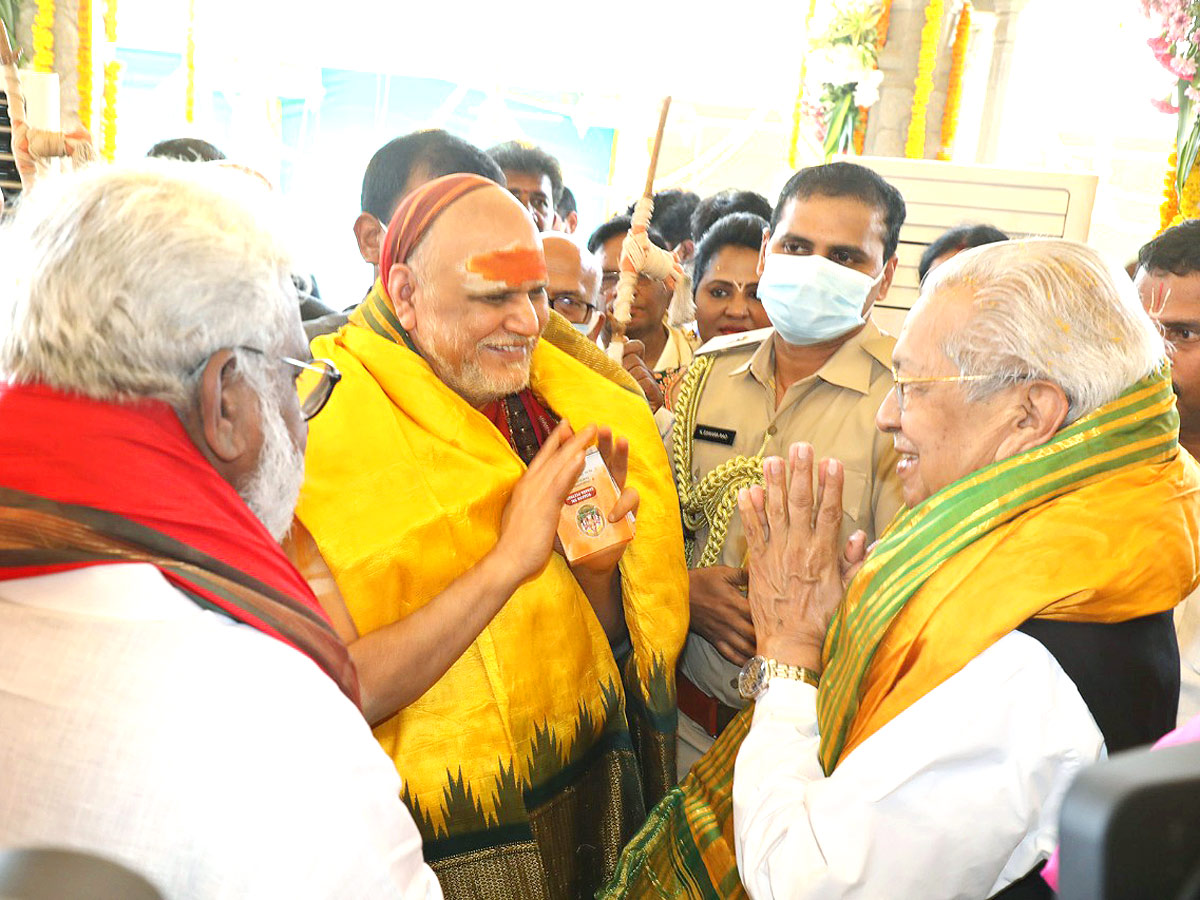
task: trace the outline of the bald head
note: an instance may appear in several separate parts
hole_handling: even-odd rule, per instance
[[[476,408],[527,387],[532,352],[548,317],[546,265],[538,232],[523,207],[504,189],[491,185],[471,190],[443,209],[414,247],[407,261],[394,264],[387,275],[387,287],[399,319],[432,369],[448,386]]]
[[[542,236],[548,276],[549,305],[591,338],[599,331],[604,321],[596,315],[600,310],[600,267],[594,256],[582,248],[571,238],[561,234],[547,233]]]
[[[408,261],[420,276],[436,277],[447,270],[465,275],[471,273],[467,262],[481,255],[509,249],[542,252],[538,231],[520,203],[508,192],[498,186],[486,186],[470,191],[453,202],[438,215],[415,246]]]

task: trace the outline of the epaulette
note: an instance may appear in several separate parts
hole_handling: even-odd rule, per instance
[[[755,346],[761,343],[769,337],[773,331],[772,326],[760,329],[718,336],[710,339],[694,352],[695,356],[714,354],[728,351],[734,349]]]

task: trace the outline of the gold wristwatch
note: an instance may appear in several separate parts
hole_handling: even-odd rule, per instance
[[[763,692],[772,678],[782,677],[803,682],[818,687],[820,678],[818,673],[806,667],[789,665],[761,656],[754,656],[742,668],[738,678],[738,690],[743,699],[754,700]]]

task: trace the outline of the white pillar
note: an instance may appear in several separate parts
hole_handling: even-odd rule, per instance
[[[903,156],[918,64],[921,32],[927,0],[893,0],[890,15],[888,41],[879,60],[879,67],[884,73],[879,99],[870,111],[864,145],[866,155],[889,156]]]
[[[995,25],[993,49],[983,118],[981,125],[976,161],[982,163],[994,163],[997,155],[1008,84],[1015,47],[1018,17],[1028,0],[993,0],[977,4],[986,11],[990,7],[995,14]]]

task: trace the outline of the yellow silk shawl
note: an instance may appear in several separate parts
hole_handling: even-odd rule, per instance
[[[594,612],[563,558],[556,552],[540,575],[522,585],[450,670],[420,699],[374,729],[405,782],[405,795],[427,839],[525,822],[521,792],[542,790],[602,738],[627,733],[626,704],[640,707],[671,752],[644,788],[651,803],[669,786],[666,769],[673,764],[674,668],[687,631],[687,577],[676,495],[660,438],[644,400],[542,339],[532,357],[531,386],[546,406],[578,428],[594,422],[609,425],[630,442],[629,482],[641,495],[636,536],[621,561],[621,587],[633,651],[625,673],[642,695],[626,697],[617,663]],[[313,355],[333,359],[343,376],[327,407],[311,423],[306,457],[307,475],[297,512],[329,566],[360,634],[376,630],[417,610],[483,557],[497,540],[503,510],[525,466],[490,421],[441,382],[424,360],[401,342],[378,291],[373,292],[340,332],[314,340]]]

